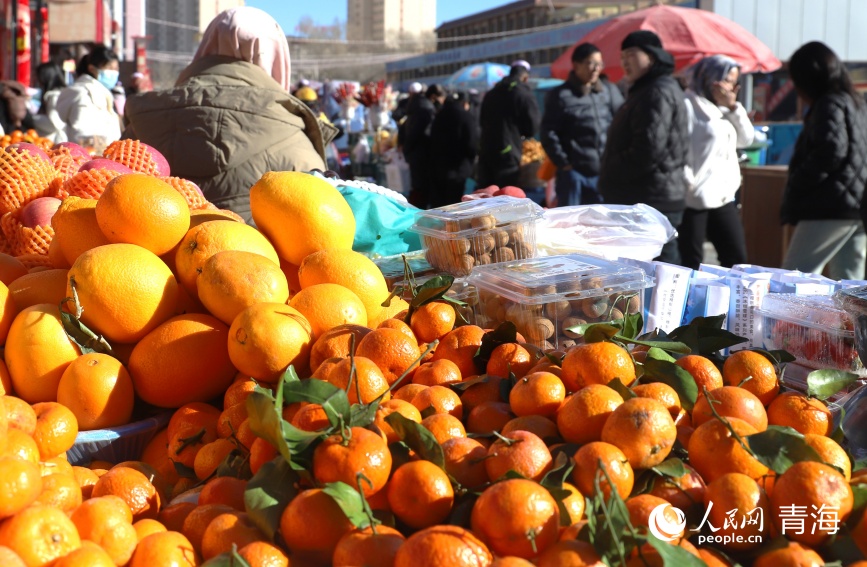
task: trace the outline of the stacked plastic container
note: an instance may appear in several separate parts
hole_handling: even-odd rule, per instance
[[[535,221],[541,216],[541,210],[531,200],[501,196],[459,203],[439,208],[420,212],[415,223],[410,230],[420,234],[427,262],[438,271],[449,273],[457,277],[466,277],[478,266],[536,257]]]
[[[783,349],[795,356],[798,364],[815,369],[831,368],[855,372],[863,371],[864,367],[858,355],[852,318],[844,310],[835,305],[834,300],[827,296],[800,296],[793,294],[769,294],[763,300],[758,312],[762,317],[762,329],[765,348],[771,349]]]
[[[478,304],[476,308],[476,321],[479,326],[492,328],[507,320],[515,323],[518,330],[528,342],[543,348],[566,348],[574,344],[579,335],[569,329],[587,323],[604,322],[621,319],[627,314],[643,312],[644,290],[654,284],[640,268],[583,255],[562,255],[516,261],[477,267],[467,281],[478,291]]]

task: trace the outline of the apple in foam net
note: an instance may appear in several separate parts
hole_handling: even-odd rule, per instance
[[[139,142],[140,145],[148,151],[156,167],[155,175],[158,176],[167,177],[171,175],[169,163],[163,155],[156,149],[146,144]]]
[[[55,144],[52,149],[65,148],[69,151],[70,155],[80,157],[85,157],[90,158],[90,155],[86,149],[82,146],[73,142],[60,142],[62,143]]]
[[[28,153],[34,157],[38,157],[50,162],[51,160],[47,153],[37,146],[33,144],[25,142],[12,144],[6,147],[6,151],[21,153]]]
[[[20,223],[29,228],[34,228],[38,226],[50,226],[52,217],[60,206],[62,200],[52,197],[40,197],[26,204],[22,209],[19,216]]]
[[[106,158],[96,158],[83,164],[79,169],[79,171],[87,171],[95,169],[104,169],[117,172],[121,174],[133,173],[133,170],[122,164]]]

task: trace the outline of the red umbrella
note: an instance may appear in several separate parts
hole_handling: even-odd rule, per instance
[[[664,49],[674,56],[677,71],[687,67],[707,56],[719,54],[728,56],[741,63],[743,72],[770,72],[780,68],[782,64],[767,46],[741,26],[724,17],[706,10],[660,5],[617,16],[590,31],[579,43],[588,42],[594,44],[601,50],[605,67],[604,71],[612,81],[616,82],[623,77],[623,70],[620,64],[620,44],[629,33],[639,30],[651,30],[661,38]],[[551,64],[552,77],[566,79],[572,68],[571,57],[574,45]]]

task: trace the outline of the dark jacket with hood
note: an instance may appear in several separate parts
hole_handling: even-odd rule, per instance
[[[483,97],[480,112],[480,120],[481,132],[479,158],[480,169],[498,174],[515,172],[519,169],[523,146],[523,139],[533,137],[537,132],[540,120],[538,106],[531,90],[526,84],[511,77],[506,77]]]
[[[404,126],[402,148],[407,161],[411,164],[417,161],[424,161],[428,156],[431,146],[430,138],[432,125],[438,109],[431,100],[422,93],[411,98],[407,108],[407,116]]]
[[[479,140],[479,128],[471,112],[464,109],[462,105],[453,101],[448,101],[434,119],[431,131],[431,153],[436,176],[441,179],[461,180],[471,177],[473,172],[473,165],[477,152]]]
[[[684,91],[672,76],[673,66],[656,61],[649,71],[630,87],[626,101],[616,114],[611,124],[601,166],[598,188],[606,203],[631,205],[638,203],[645,203],[663,212],[677,212],[685,209],[686,182],[685,173],[689,143],[687,110],[684,101]]]
[[[618,88],[601,77],[592,87],[582,84],[572,72],[569,77],[562,85],[551,90],[545,98],[545,111],[542,119],[540,137],[545,152],[558,169],[570,165],[578,172],[585,176],[594,177],[599,175],[602,154],[606,144],[608,129],[616,112],[625,102]]]
[[[303,102],[286,92],[269,74],[254,64],[222,56],[208,56],[195,61],[183,71],[173,89],[143,93],[130,98],[126,104],[125,119],[129,122],[123,136],[140,140],[158,149],[168,160],[173,175],[188,179],[198,184],[207,199],[218,207],[230,209],[250,221],[249,189],[268,171],[306,171],[325,168],[324,147],[337,134],[334,127],[320,122]]]
[[[857,105],[850,95],[843,93],[832,93],[818,98],[811,106],[804,120],[804,127],[797,140],[789,166],[787,185],[784,194],[781,212],[781,221],[786,224],[795,224],[802,220],[831,220],[858,219],[867,176],[867,108],[863,105]]]

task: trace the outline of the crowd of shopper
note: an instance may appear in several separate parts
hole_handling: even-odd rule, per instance
[[[392,113],[400,150],[409,166],[411,181],[410,203],[425,209],[458,202],[470,186],[521,186],[523,142],[537,137],[553,167],[555,205],[646,203],[664,214],[680,234],[663,248],[660,260],[697,268],[704,258],[704,243],[711,241],[723,266],[745,263],[749,257],[737,199],[742,177],[738,150],[751,145],[756,131],[739,99],[741,68],[736,60],[719,54],[704,58],[676,79],[674,59],[654,32],[643,30],[626,35],[620,46],[624,80],[615,85],[606,78],[600,49],[584,42],[572,52],[572,69],[565,83],[548,91],[542,113],[528,82],[531,69],[526,61],[514,61],[507,76],[485,93],[467,92],[447,93],[440,85],[413,84]],[[33,127],[58,142],[99,137],[107,144],[123,136],[139,139],[163,152],[175,173],[197,183],[210,201],[250,218],[248,189],[265,171],[326,169],[326,152],[334,138],[344,134],[327,119],[331,97],[324,93],[324,105],[308,83],[292,86],[289,49],[284,32],[272,17],[257,8],[244,7],[223,11],[207,28],[191,64],[181,73],[172,89],[140,93],[136,76],[125,90],[118,86],[118,57],[109,49],[99,45],[79,60],[75,80],[70,86],[56,63],[41,65],[36,73],[43,91],[39,113],[31,117],[21,85],[10,81],[0,85],[0,125],[5,131]],[[798,49],[789,60],[789,74],[805,110],[803,128],[792,155],[780,220],[795,227],[783,267],[810,272],[828,270],[834,278],[863,279],[867,246],[862,203],[867,174],[867,104],[854,88],[844,63],[823,43],[811,42]]]

